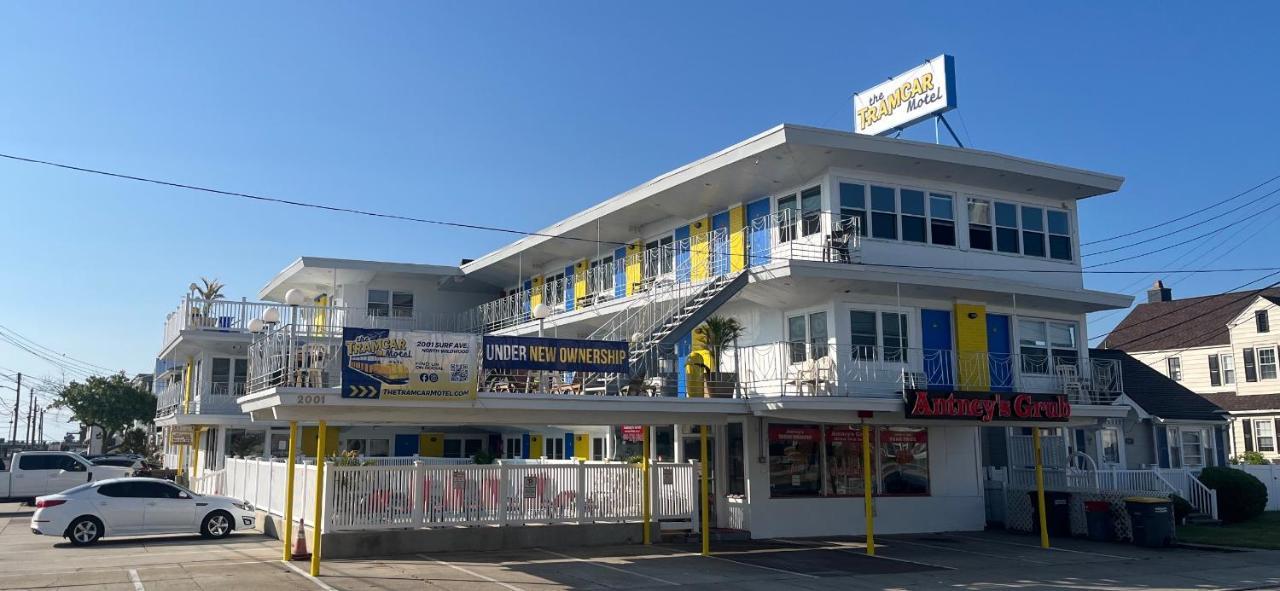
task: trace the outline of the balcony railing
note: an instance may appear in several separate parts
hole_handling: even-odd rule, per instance
[[[548,304],[554,316],[653,291],[667,289],[675,285],[703,283],[737,268],[763,265],[775,260],[808,260],[847,263],[857,262],[860,247],[858,220],[854,218],[835,223],[831,232],[813,231],[813,221],[797,220],[793,210],[783,210],[753,220],[742,229],[732,232],[721,229],[681,240],[669,245],[641,251],[591,267],[580,277],[558,277],[532,288],[522,289],[463,313],[458,326],[468,332],[486,333],[505,329],[531,321],[531,307],[536,302]],[[819,217],[839,218],[823,212]]]
[[[157,396],[157,406],[156,417],[160,418],[182,414],[239,414],[241,410],[235,400],[246,393],[246,384],[242,382],[215,382],[202,386],[198,385],[192,393],[190,401],[184,410],[183,385],[180,381],[167,386]]]
[[[158,389],[157,396],[156,418],[160,418],[174,415],[181,412],[183,389],[181,381],[169,384],[162,389]]]

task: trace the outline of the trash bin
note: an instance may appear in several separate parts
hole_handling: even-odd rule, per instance
[[[1134,544],[1147,547],[1157,547],[1172,546],[1175,536],[1173,507],[1169,499],[1153,497],[1130,497],[1125,499],[1126,510],[1130,519]]]
[[[1045,491],[1046,519],[1049,536],[1069,537],[1071,534],[1069,493],[1054,491]],[[1032,516],[1033,532],[1039,532],[1039,525],[1038,496],[1036,491],[1028,491],[1032,508]]]
[[[1110,541],[1114,533],[1114,529],[1110,503],[1106,501],[1085,501],[1088,539],[1096,541]]]

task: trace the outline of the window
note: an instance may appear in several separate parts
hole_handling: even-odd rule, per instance
[[[815,234],[821,232],[821,187],[815,186],[801,192],[800,196],[802,213],[801,213],[803,225],[802,231],[804,236]]]
[[[369,439],[367,442],[366,455],[369,457],[388,457],[390,454],[390,439]]]
[[[672,273],[674,266],[673,236],[668,235],[646,243],[644,257],[642,266],[645,279],[652,279]]]
[[[1269,332],[1269,325],[1268,310],[1259,310],[1254,312],[1256,328],[1258,333],[1264,333]]]
[[[1180,434],[1182,463],[1183,467],[1194,468],[1203,467],[1205,463],[1204,434],[1202,429],[1181,429]]]
[[[211,362],[211,394],[218,396],[242,396],[245,392],[244,386],[247,374],[247,359],[215,358]]]
[[[930,242],[935,245],[956,246],[956,239],[953,199],[950,195],[935,193],[930,193],[929,200],[930,234]]]
[[[861,428],[857,426],[840,426],[830,425],[824,427],[826,447],[826,468],[823,481],[823,496],[863,496],[865,489],[863,479],[867,472],[864,468],[862,460],[862,443]]]
[[[139,481],[132,482],[132,490],[129,496],[141,498],[176,499],[183,498],[184,493],[176,487],[159,482]]]
[[[1230,385],[1235,383],[1235,372],[1234,363],[1232,355],[1226,354],[1208,355],[1208,363],[1211,386],[1215,386]]]
[[[1169,378],[1175,381],[1180,381],[1182,378],[1182,373],[1181,369],[1180,358],[1176,357],[1171,357],[1166,359],[1167,367],[1167,373]]]
[[[565,441],[563,436],[551,436],[545,438],[545,457],[548,459],[565,459]]]
[[[894,240],[898,239],[898,225],[895,188],[872,185],[870,189],[872,216],[871,237]]]
[[[133,490],[137,483],[133,481],[117,482],[104,484],[98,487],[98,494],[109,497],[116,498],[123,498],[134,497]]]
[[[748,463],[745,456],[744,429],[742,423],[728,423],[726,427],[727,440],[726,445],[728,460],[726,468],[728,473],[726,494],[741,496],[746,494],[745,476]]]
[[[603,461],[605,452],[605,439],[601,437],[593,437],[591,440],[591,459],[594,461]]]
[[[866,185],[850,183],[840,183],[839,187],[840,199],[840,213],[842,225],[848,224],[850,220],[856,220],[860,236],[866,236],[868,225],[866,205]]]
[[[983,199],[968,198],[967,202],[969,230],[969,248],[989,251],[993,249],[993,240],[991,220],[991,202]]]
[[[1244,348],[1242,351],[1245,374],[1245,378],[1247,382],[1256,382],[1258,379],[1256,362],[1255,361],[1255,352],[1253,348]]]
[[[1046,250],[1044,226],[1043,209],[1033,207],[1021,206],[1023,254],[1030,256],[1042,257],[1046,256]]]
[[[61,469],[61,463],[57,456],[51,455],[33,455],[25,454],[19,458],[18,468],[23,471],[42,470],[50,470]]]
[[[1021,365],[1023,373],[1042,374],[1049,374],[1053,372],[1053,367],[1059,365],[1075,365],[1077,358],[1077,324],[1030,319],[1020,319],[1018,324],[1019,332],[1019,349],[1022,359]]]
[[[1012,204],[996,202],[994,207],[996,226],[996,248],[998,252],[1016,254],[1020,253],[1018,231],[1017,206]]]
[[[1264,418],[1262,419],[1251,419],[1252,429],[1253,449],[1262,452],[1276,452],[1276,446],[1274,425],[1274,420],[1270,418]],[[1248,433],[1246,433],[1246,438],[1248,437]]]
[[[607,256],[600,259],[592,261],[589,266],[587,286],[587,294],[593,294],[612,295],[614,291],[615,271],[613,267],[613,256]]]
[[[875,360],[878,344],[877,316],[875,312],[859,311],[851,311],[850,314],[852,358],[856,360]]]
[[[929,495],[928,443],[927,430],[923,428],[907,427],[882,427],[877,432],[879,456],[878,463],[879,489],[881,495]]]
[[[769,480],[771,497],[802,496],[814,496],[820,493],[820,471],[819,454],[820,428],[815,425],[770,425],[768,429],[769,443]]]
[[[850,313],[850,322],[852,353],[852,358],[856,360],[895,362],[905,362],[909,345],[907,315],[893,312],[876,312],[853,310]]]
[[[514,459],[523,458],[523,437],[508,437],[504,439],[503,453],[503,457],[507,459]]]
[[[1101,456],[1104,463],[1111,464],[1120,464],[1120,436],[1118,430],[1114,428],[1106,428],[1099,431],[1099,444],[1101,448]]]
[[[828,334],[825,312],[816,312],[806,315],[790,316],[787,320],[790,363],[798,363],[811,359],[825,357],[828,353]]]
[[[1256,350],[1257,356],[1259,376],[1261,380],[1273,380],[1277,378],[1277,361],[1275,348],[1261,348]]]
[[[901,189],[899,193],[901,201],[901,208],[902,240],[921,243],[926,242],[927,226],[925,206],[925,196],[923,191],[908,189]]]
[[[1058,210],[1047,210],[1049,253],[1050,258],[1067,261],[1072,261],[1072,246],[1070,232],[1069,216],[1067,212]]]
[[[413,294],[409,292],[394,291],[375,289],[370,289],[368,293],[368,316],[391,317],[413,317]]]
[[[778,230],[779,234],[778,241],[781,243],[793,240],[796,236],[796,226],[798,222],[799,214],[796,195],[777,198],[777,207],[779,216],[778,223]]]

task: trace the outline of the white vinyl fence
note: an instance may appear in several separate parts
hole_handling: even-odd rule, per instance
[[[1247,472],[1261,480],[1267,488],[1267,511],[1280,511],[1280,465],[1274,464],[1267,465],[1233,465],[1231,467]]]
[[[459,526],[615,522],[642,520],[642,473],[638,465],[617,463],[437,464],[419,462],[409,465],[325,466],[324,530],[337,531]],[[279,461],[228,459],[223,470],[208,472],[193,480],[193,489],[202,494],[223,494],[248,501],[260,510],[283,516],[286,464]],[[654,463],[651,471],[652,519],[697,525],[697,464]],[[314,516],[315,465],[299,464],[294,477],[294,519]]]

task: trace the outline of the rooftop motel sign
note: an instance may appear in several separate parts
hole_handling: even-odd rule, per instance
[[[929,117],[956,108],[954,57],[943,54],[871,88],[854,95],[854,131],[859,134],[882,135],[907,127]]]
[[[921,390],[908,390],[904,393],[906,408],[905,417],[913,419],[933,419],[974,420],[986,423],[996,421],[1037,422],[1067,422],[1071,415],[1071,405],[1065,395],[1016,393]]]

